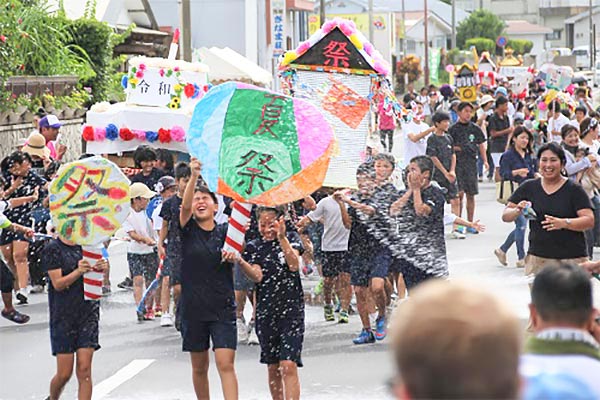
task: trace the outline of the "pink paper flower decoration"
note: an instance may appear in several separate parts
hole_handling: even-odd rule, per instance
[[[307,41],[305,41],[301,43],[296,50],[296,53],[300,55],[304,53],[310,48],[310,43]]]
[[[145,73],[141,70],[138,70],[136,73],[136,77],[141,79],[142,77],[143,79],[144,74]]]
[[[104,140],[106,136],[106,131],[104,127],[95,127],[94,130],[94,141],[104,141]]]
[[[159,71],[159,75],[162,77],[164,77],[165,73],[164,69],[161,68]]]
[[[365,52],[370,56],[374,55],[373,54],[374,49],[373,45],[369,42],[364,42],[363,44]]]
[[[139,65],[139,69],[143,71],[144,70],[146,69],[146,65],[142,63],[142,64]]]
[[[185,140],[185,130],[180,126],[173,126],[171,129],[171,139],[176,142],[184,142]]]
[[[351,21],[342,21],[339,25],[340,30],[347,36],[349,36],[353,34],[355,30],[352,27],[349,23]]]

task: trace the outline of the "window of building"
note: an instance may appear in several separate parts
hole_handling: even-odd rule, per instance
[[[559,40],[561,39],[561,35],[562,29],[554,29],[552,33],[548,34],[546,34],[546,40]]]

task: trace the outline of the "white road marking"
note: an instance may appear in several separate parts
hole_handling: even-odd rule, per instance
[[[100,400],[107,396],[112,391],[142,371],[155,361],[154,359],[137,359],[132,361],[127,365],[105,380],[94,386],[93,391],[92,400]]]
[[[456,265],[469,264],[484,261],[489,261],[494,260],[494,258],[488,257],[484,258],[463,259],[458,261],[455,261],[449,260],[449,265],[451,266]]]

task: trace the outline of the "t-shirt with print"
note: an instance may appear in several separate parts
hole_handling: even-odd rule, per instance
[[[156,239],[156,234],[152,226],[152,222],[148,217],[145,210],[137,211],[131,209],[129,215],[124,223],[123,222],[122,228],[128,233],[133,231],[140,235],[151,238]],[[154,247],[143,243],[140,243],[134,240],[130,240],[128,243],[128,253],[137,254],[148,254],[154,252]]]
[[[436,276],[448,276],[448,269],[444,231],[444,214],[445,196],[441,189],[433,184],[421,190],[422,202],[431,208],[431,214],[424,216],[418,216],[414,208],[414,199],[413,195],[395,218],[396,228],[396,237],[391,246],[395,256],[407,260],[417,268]],[[403,195],[407,191],[403,190],[399,195]]]
[[[348,248],[350,257],[360,260],[367,260],[371,258],[377,246],[378,241],[369,230],[369,225],[371,222],[369,217],[353,207],[348,207],[348,213],[352,222]],[[366,198],[357,193],[350,197],[352,200],[368,206],[373,206],[373,202],[372,198]]]
[[[30,171],[23,179],[21,185],[5,200],[29,196],[33,195],[36,187],[41,189],[46,183],[46,180],[41,177],[33,171]],[[30,215],[32,210],[39,205],[39,201],[37,202],[30,202],[7,210],[5,214],[8,219],[15,223],[27,226],[31,226]],[[5,191],[9,188],[13,179],[17,179],[9,173],[4,176],[6,182]],[[43,199],[44,195],[40,190],[39,198]]]
[[[344,227],[339,204],[330,195],[318,202],[316,209],[312,211],[307,215],[310,220],[314,222],[323,222],[324,230],[322,237],[322,251],[348,251],[348,242],[350,231]]]
[[[159,217],[167,221],[167,226],[168,230],[167,235],[167,239],[166,252],[168,257],[179,265],[181,258],[181,238],[179,224],[180,211],[182,200],[179,196],[175,195],[164,201],[160,210]]]
[[[440,135],[431,134],[427,140],[427,144],[426,155],[430,157],[437,157],[440,162],[444,167],[446,171],[450,171],[452,161],[452,157],[454,153],[453,147],[454,143],[452,137],[447,134]],[[433,179],[445,179],[444,174],[439,169],[435,168],[434,169]]]
[[[372,197],[369,201],[371,206],[375,207],[376,213],[372,217],[368,226],[368,228],[371,233],[377,240],[373,245],[376,250],[383,246],[387,245],[390,237],[391,221],[389,214],[390,206],[400,197],[397,189],[391,182],[387,182],[374,189]]]
[[[222,252],[227,230],[227,224],[215,225],[214,230],[208,231],[201,228],[193,217],[181,230],[182,246],[181,281],[182,292],[181,297],[182,317],[187,320],[198,321],[235,321],[235,301],[234,297],[232,264],[222,262]]]
[[[490,145],[490,153],[504,153],[506,150],[508,139],[508,135],[509,134],[497,137],[492,137],[492,131],[502,131],[510,127],[510,120],[507,114],[501,117],[496,112],[488,119],[488,125],[487,130],[489,135]]]
[[[257,319],[304,319],[304,296],[299,271],[291,271],[286,262],[284,253],[278,240],[267,241],[262,238],[258,238],[247,244],[243,257],[248,263],[260,265],[263,275],[262,281],[256,284],[256,309]],[[299,235],[294,232],[287,232],[286,235],[292,247],[301,253],[303,249],[301,243]]]
[[[146,185],[149,189],[153,191],[155,190],[155,186],[158,182],[159,179],[165,175],[164,171],[157,168],[153,168],[150,174],[146,176],[141,172],[132,176],[130,179],[131,183],[141,182]]]
[[[530,232],[528,253],[540,257],[555,259],[569,259],[587,256],[587,251],[584,233],[565,229],[554,231],[547,231],[543,229],[541,223],[547,215],[562,218],[577,218],[577,211],[584,209],[593,209],[587,195],[580,185],[570,180],[566,181],[561,188],[549,196],[544,190],[541,183],[541,179],[533,179],[524,182],[518,187],[509,199],[512,203],[517,204],[524,200],[531,202],[533,209],[537,215],[537,219],[529,221]]]
[[[453,139],[453,146],[461,148],[461,151],[456,151],[457,163],[457,168],[459,164],[463,165],[474,165],[477,159],[477,155],[479,151],[479,145],[485,142],[485,137],[482,131],[477,125],[470,121],[466,123],[461,123],[460,121],[450,127],[448,133]]]
[[[98,319],[99,313],[99,301],[88,301],[84,300],[84,292],[83,277],[80,277],[65,289],[60,291],[55,290],[52,284],[48,284],[48,302],[51,328],[57,324],[70,323],[74,321],[84,321],[92,316]],[[65,276],[77,269],[79,261],[83,258],[81,245],[67,245],[59,239],[53,239],[45,245],[43,250],[42,267],[45,272],[58,269],[62,270],[62,276]]]
[[[408,165],[411,159],[417,156],[426,155],[427,137],[421,138],[417,142],[413,142],[408,136],[408,132],[417,135],[429,129],[428,125],[422,122],[418,124],[414,122],[410,122],[403,126],[404,144],[404,165]]]

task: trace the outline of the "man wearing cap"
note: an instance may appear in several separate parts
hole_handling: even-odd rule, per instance
[[[66,152],[67,147],[61,144],[55,144],[58,136],[59,130],[62,124],[56,116],[49,114],[41,119],[39,123],[39,130],[40,134],[44,137],[46,142],[45,144],[50,152],[50,156],[52,159],[60,161]]]

